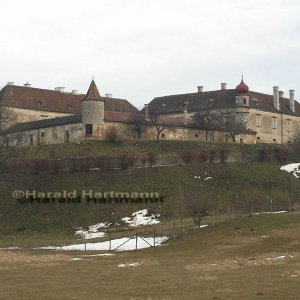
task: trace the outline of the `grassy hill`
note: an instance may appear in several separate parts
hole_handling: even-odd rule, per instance
[[[189,215],[188,202],[190,198],[205,199],[215,207],[216,213],[234,215],[270,210],[270,204],[272,199],[273,210],[283,210],[288,208],[289,181],[291,185],[291,198],[294,202],[299,200],[299,181],[287,173],[279,170],[280,164],[256,163],[246,164],[203,164],[196,163],[183,166],[162,167],[96,172],[75,172],[52,174],[44,173],[36,175],[8,173],[0,176],[0,232],[9,234],[29,230],[37,232],[49,232],[57,230],[67,230],[71,227],[91,224],[106,221],[117,221],[135,211],[142,208],[150,208],[155,212],[161,214],[163,220],[168,220]],[[11,196],[14,190],[50,192],[91,190],[105,192],[157,192],[164,197],[163,203],[141,204],[137,203],[123,204],[87,204],[83,202],[79,204],[55,204],[19,203]],[[203,180],[208,177],[213,177],[209,180]]]

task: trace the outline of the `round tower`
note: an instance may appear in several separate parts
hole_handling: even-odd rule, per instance
[[[237,95],[235,99],[236,101],[236,105],[239,106],[249,106],[249,96],[247,95],[249,91],[249,89],[248,85],[245,84],[242,76],[242,79],[240,83],[236,88]]]
[[[81,105],[82,103],[82,125],[83,133],[84,137],[93,137],[98,138],[102,137],[104,118],[104,100],[101,96],[93,79],[86,95],[82,100]]]

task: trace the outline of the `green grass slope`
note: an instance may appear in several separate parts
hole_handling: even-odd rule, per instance
[[[181,166],[161,167],[138,169],[105,171],[101,172],[75,172],[51,174],[44,173],[36,175],[20,174],[11,173],[0,176],[0,232],[9,234],[28,230],[44,232],[67,229],[76,226],[88,225],[98,222],[108,221],[115,222],[135,211],[142,208],[150,208],[155,212],[161,214],[163,220],[189,216],[188,199],[192,197],[201,200],[205,199],[215,207],[217,213],[235,215],[242,213],[269,211],[272,199],[273,210],[282,210],[288,208],[289,182],[291,183],[291,200],[294,202],[299,200],[299,181],[287,173],[279,170],[280,164],[228,164],[195,164]],[[165,197],[163,203],[98,204],[88,204],[84,201],[80,204],[56,204],[19,203],[11,196],[14,190],[50,192],[90,190],[104,192],[157,192]],[[208,177],[213,178],[205,181]],[[196,179],[195,176],[202,176]]]

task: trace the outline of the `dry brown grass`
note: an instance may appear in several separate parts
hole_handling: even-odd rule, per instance
[[[22,252],[19,250],[12,251],[4,250],[0,250],[0,265],[12,265],[25,263],[29,263],[33,265],[51,265],[58,264],[59,262],[68,260],[71,256],[67,254],[55,253],[48,253],[26,252]]]
[[[288,215],[281,218],[284,225],[274,225],[274,219],[277,223],[278,217],[266,217],[263,222],[259,219],[261,227],[270,238],[244,236],[238,237],[232,236],[233,225],[229,223],[218,227],[192,232],[175,241],[169,241],[167,246],[154,248],[135,252],[117,253],[113,256],[87,256],[92,253],[64,252],[14,251],[0,250],[0,299],[111,299],[225,299],[299,299],[300,289],[300,253],[296,233],[300,224],[299,215]],[[135,267],[120,268],[119,264],[140,263]],[[248,226],[249,219],[238,220],[240,225]],[[71,261],[75,257],[84,259],[80,261]]]

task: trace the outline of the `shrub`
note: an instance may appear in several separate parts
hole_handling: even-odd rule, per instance
[[[119,157],[119,161],[120,167],[122,170],[127,170],[128,168],[133,166],[135,161],[135,158],[131,156],[126,155],[122,155]]]
[[[280,162],[285,162],[287,158],[287,149],[280,148],[276,148],[275,150],[274,148],[274,155],[277,161]]]
[[[195,158],[195,153],[194,153],[191,151],[183,150],[185,151],[180,152],[179,154],[180,158],[184,161],[185,164],[187,164],[194,160]]]
[[[228,158],[229,154],[229,150],[225,150],[223,149],[221,150],[220,151],[220,159],[223,164]]]
[[[106,140],[114,144],[118,144],[122,143],[122,140],[119,134],[118,133],[117,129],[113,126],[111,126],[107,128],[106,133]]]
[[[204,163],[208,160],[209,156],[209,153],[206,151],[202,151],[200,152],[198,158],[199,156],[199,160],[203,161]]]
[[[264,162],[268,160],[268,156],[269,154],[267,150],[266,149],[262,149],[258,151],[258,162]]]
[[[211,150],[209,153],[209,156],[210,162],[215,162],[213,161],[217,158],[216,157],[217,154],[215,150]]]
[[[149,152],[147,155],[147,160],[149,164],[150,168],[151,167],[155,164],[157,163],[158,159],[157,154],[152,152]]]

